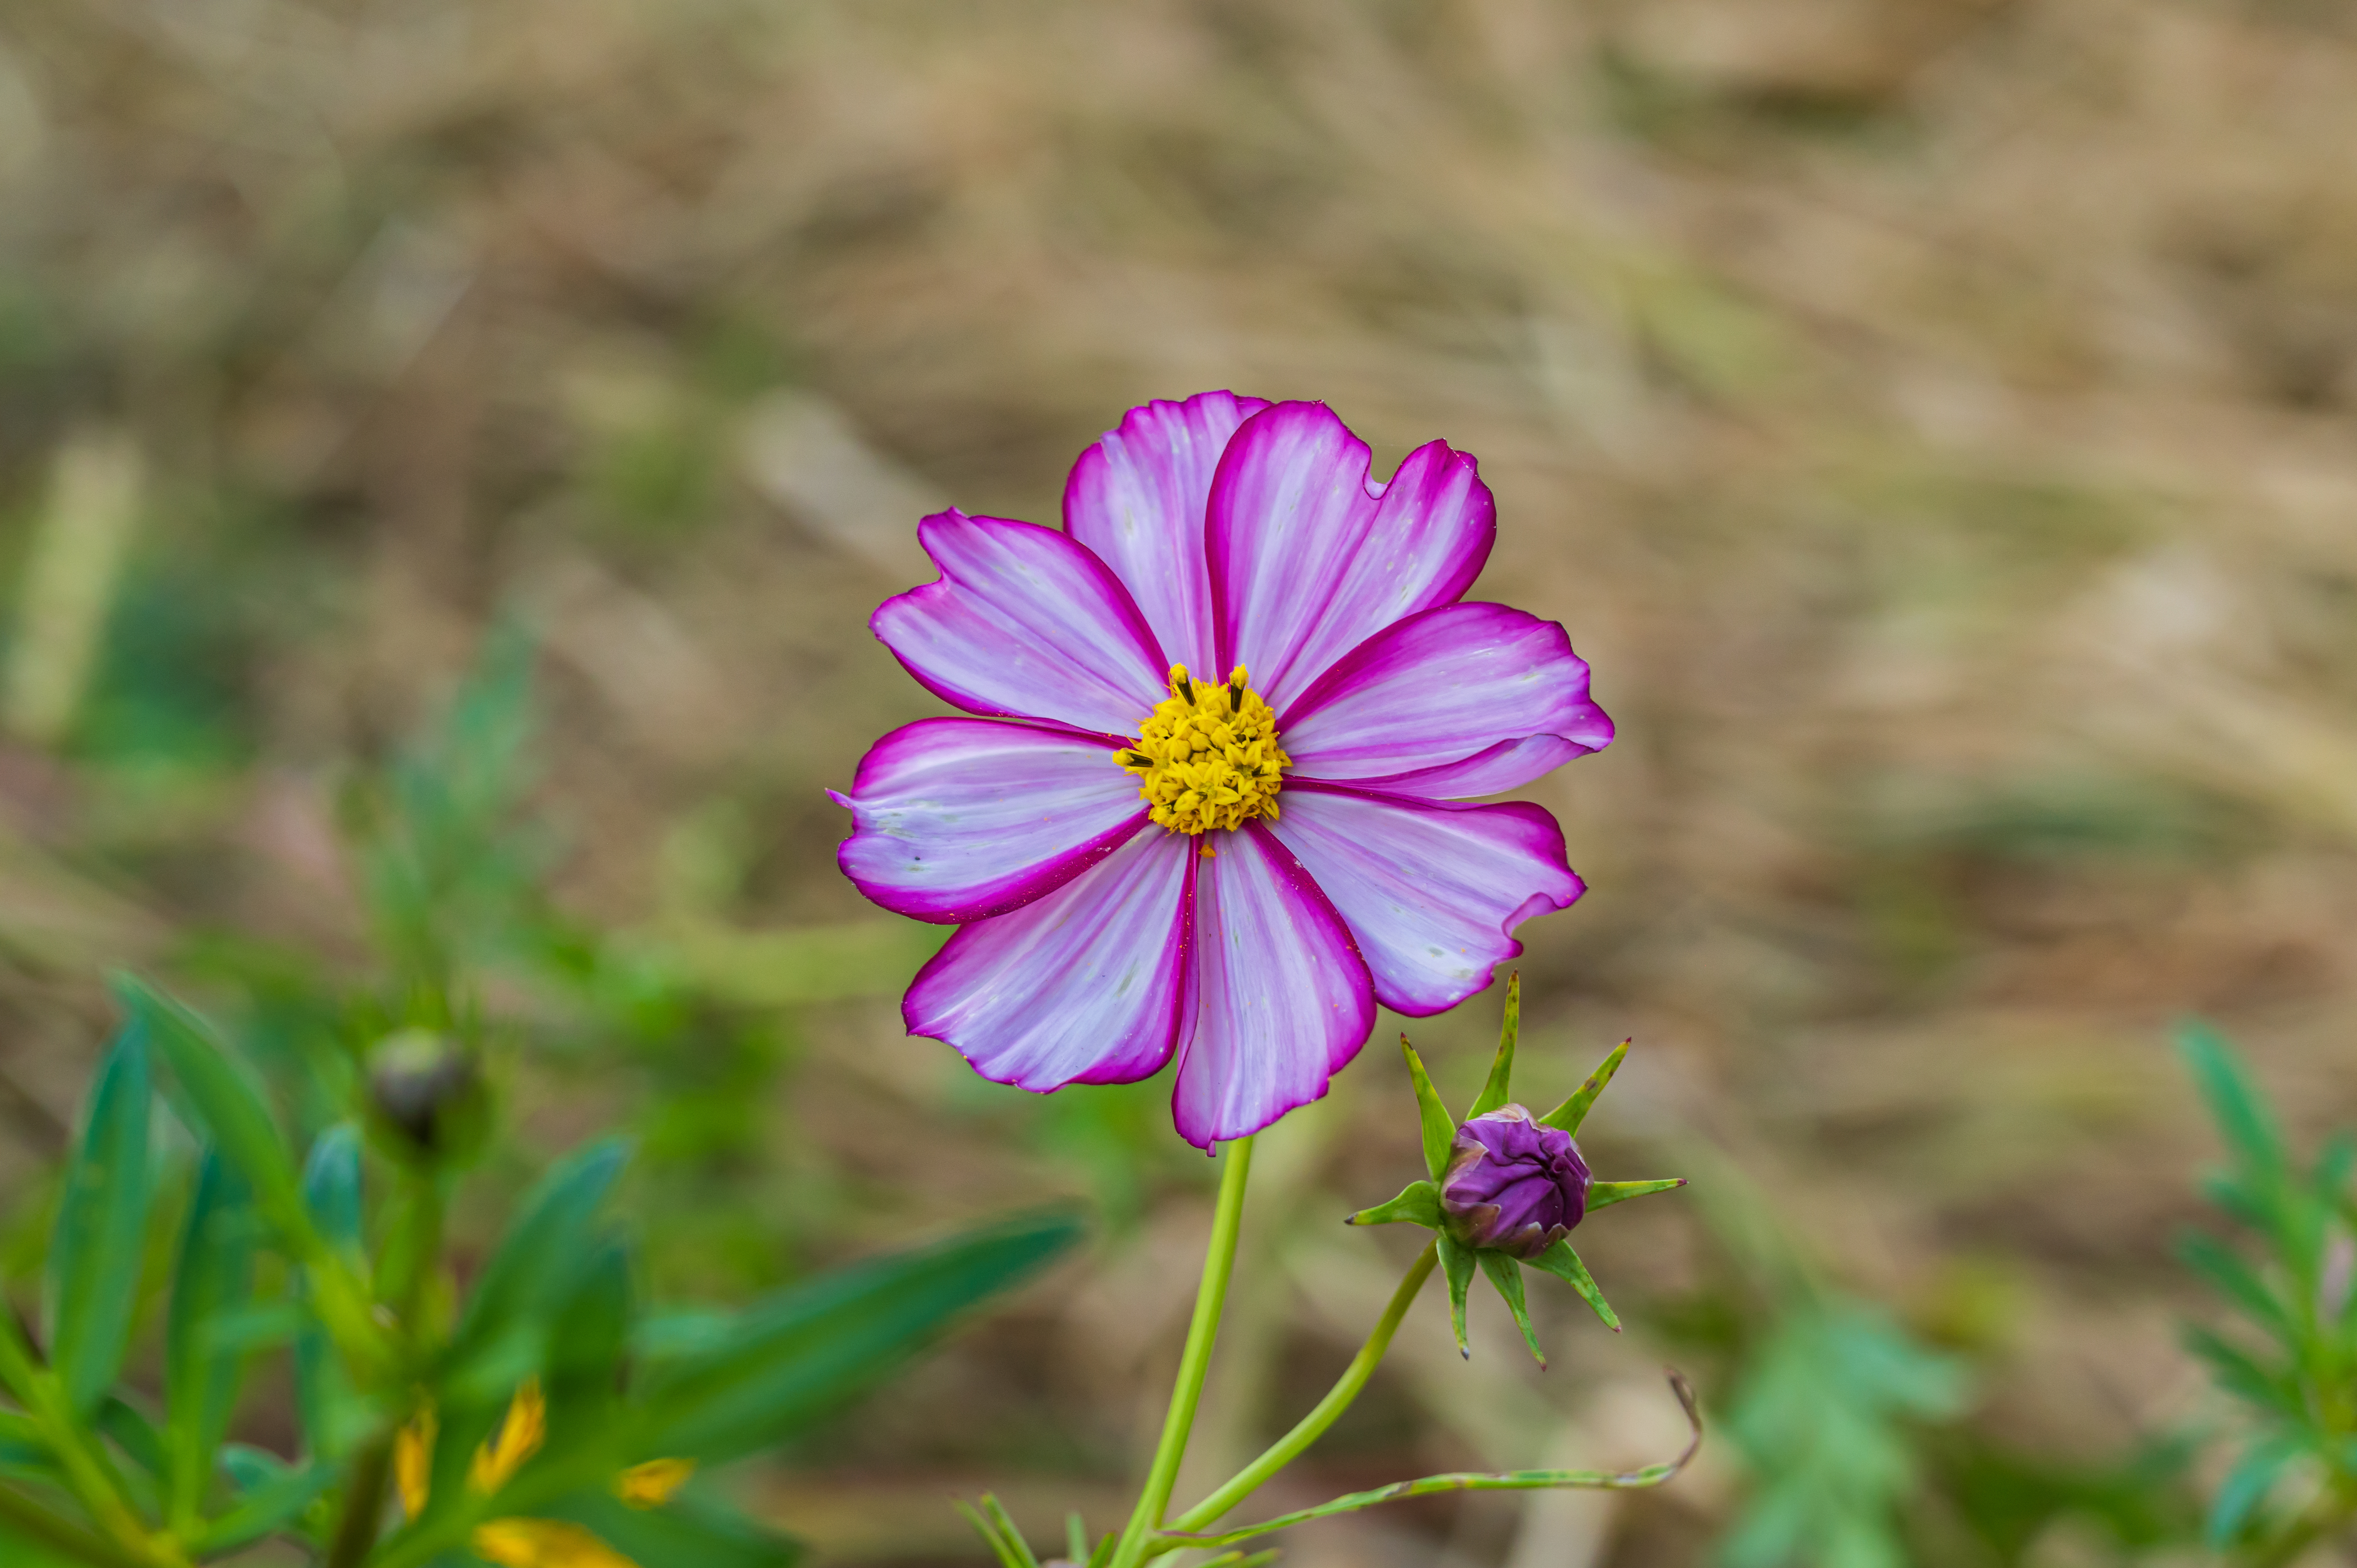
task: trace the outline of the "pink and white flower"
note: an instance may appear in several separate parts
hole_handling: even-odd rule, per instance
[[[1613,736],[1562,627],[1494,603],[1461,602],[1494,542],[1494,505],[1471,457],[1436,441],[1410,454],[1387,483],[1371,480],[1369,451],[1323,403],[1263,402],[1220,392],[1139,407],[1081,456],[1067,483],[1063,531],[952,510],[922,520],[919,534],[942,577],[883,604],[870,627],[920,683],[974,716],[922,719],[880,739],[839,801],[856,814],[839,865],[869,898],[896,912],[961,928],[916,978],[903,1004],[909,1031],[950,1043],[985,1077],[1035,1090],[1143,1079],[1177,1057],[1177,1128],[1199,1147],[1245,1136],[1318,1096],[1368,1037],[1377,1003],[1415,1016],[1444,1011],[1486,986],[1523,919],[1566,908],[1583,892],[1552,815],[1532,803],[1463,803],[1519,787]]]

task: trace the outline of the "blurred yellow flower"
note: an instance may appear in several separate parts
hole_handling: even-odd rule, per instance
[[[477,1555],[503,1568],[639,1568],[632,1561],[613,1550],[591,1531],[578,1525],[564,1521],[519,1518],[498,1520],[480,1525],[471,1533],[470,1545]]]
[[[626,1469],[617,1478],[613,1487],[617,1496],[626,1504],[636,1509],[646,1509],[662,1506],[693,1475],[696,1463],[689,1458],[670,1457],[655,1459]]]
[[[432,1455],[438,1423],[433,1407],[429,1402],[420,1408],[396,1436],[393,1456],[394,1479],[405,1518],[414,1520],[423,1513],[429,1498]]]
[[[469,1488],[487,1497],[497,1492],[543,1444],[545,1437],[545,1402],[537,1377],[527,1379],[517,1391],[495,1436],[476,1451],[469,1475]]]

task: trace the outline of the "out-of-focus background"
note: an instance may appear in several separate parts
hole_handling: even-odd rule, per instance
[[[1133,403],[1213,387],[1328,401],[1391,462],[1436,435],[1479,455],[1502,523],[1482,593],[1565,621],[1621,737],[1530,792],[1563,818],[1588,898],[1524,930],[1526,1092],[1558,1095],[1623,1035],[1638,1043],[1587,1139],[1602,1175],[1697,1179],[1583,1228],[1582,1248],[1631,1329],[1609,1337],[1566,1292],[1538,1289],[1544,1374],[1490,1301],[1465,1365],[1427,1300],[1362,1408],[1264,1502],[1290,1504],[1427,1469],[1650,1460],[1682,1439],[1659,1364],[1692,1371],[1717,1431],[1696,1469],[1660,1494],[1440,1499],[1303,1533],[1295,1563],[2033,1565],[2197,1561],[2186,1524],[2229,1429],[2177,1337],[2205,1308],[2169,1254],[2214,1147],[2167,1040],[2172,1019],[2204,1015],[2239,1038],[2305,1138],[2351,1115],[2357,944],[2357,21],[2330,0],[1144,0],[1133,5],[869,0],[14,0],[0,16],[0,1170],[14,1253],[30,1247],[120,964],[162,974],[263,1041],[299,1117],[383,964],[457,968],[479,995],[521,1129],[469,1190],[467,1224],[492,1230],[510,1172],[617,1121],[648,1151],[636,1204],[659,1294],[733,1295],[952,1221],[1079,1194],[1102,1219],[1091,1257],[746,1486],[832,1563],[978,1561],[945,1497],[995,1484],[1043,1542],[1072,1506],[1110,1525],[1164,1397],[1208,1212],[1209,1165],[1169,1133],[1163,1085],[1031,1100],[899,1030],[897,991],[939,934],[878,915],[834,874],[841,787],[873,736],[935,708],[864,630],[876,601],[928,576],[912,524],[936,505],[1052,521],[1071,458]],[[1405,1077],[1383,1032],[1329,1101],[1265,1137],[1241,1287],[1189,1487],[1287,1423],[1340,1367],[1413,1242],[1335,1223],[1413,1174]],[[1453,1100],[1470,1096],[1498,1024],[1496,992],[1415,1028]],[[267,1388],[240,1419],[256,1442],[285,1428]]]

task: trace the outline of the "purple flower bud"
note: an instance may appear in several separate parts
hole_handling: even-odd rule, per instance
[[[1459,1126],[1440,1188],[1442,1209],[1456,1237],[1469,1246],[1505,1252],[1521,1259],[1534,1258],[1569,1232],[1583,1219],[1592,1174],[1570,1134],[1539,1123],[1525,1107],[1512,1102]]]

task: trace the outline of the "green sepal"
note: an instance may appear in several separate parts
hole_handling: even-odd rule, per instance
[[[1409,1067],[1419,1112],[1423,1151],[1430,1177],[1436,1182],[1443,1178],[1448,1163],[1457,1128],[1442,1102],[1423,1064],[1404,1033],[1401,1037],[1402,1050]]]
[[[1594,1182],[1589,1188],[1584,1212],[1590,1214],[1621,1201],[1682,1187],[1687,1184],[1683,1177],[1630,1181]]]
[[[1538,1343],[1528,1315],[1520,1262],[1506,1253],[1485,1250],[1476,1253],[1477,1260],[1508,1306],[1530,1349],[1543,1369],[1547,1366],[1545,1357]]]
[[[1520,997],[1518,971],[1510,976],[1505,1000],[1500,1044],[1487,1081],[1468,1114],[1469,1120],[1498,1110],[1512,1100],[1511,1079],[1519,1034]]]
[[[1444,1230],[1437,1236],[1438,1254],[1448,1285],[1452,1327],[1457,1346],[1462,1356],[1469,1359],[1469,1348],[1467,1336],[1466,1315],[1468,1296],[1475,1267],[1474,1253]]]
[[[1561,1104],[1540,1119],[1541,1123],[1576,1135],[1594,1102],[1616,1073],[1632,1043],[1625,1038],[1608,1056],[1575,1092]]]
[[[1565,1280],[1585,1299],[1607,1327],[1618,1334],[1622,1329],[1616,1314],[1606,1300],[1586,1267],[1566,1238],[1559,1240],[1538,1257],[1529,1260],[1531,1265]]]
[[[1441,1224],[1438,1187],[1431,1181],[1424,1180],[1410,1184],[1400,1195],[1383,1204],[1360,1211],[1347,1218],[1345,1223],[1362,1226],[1403,1222],[1410,1222],[1438,1230]]]

